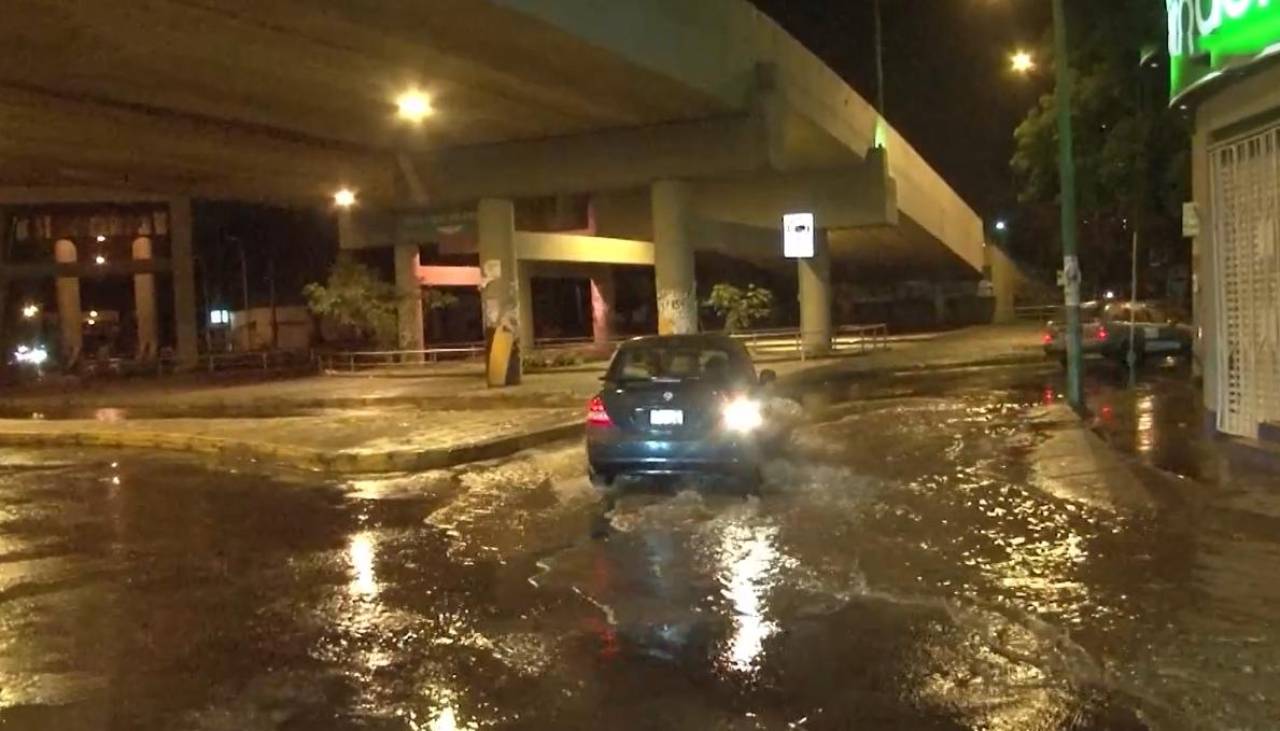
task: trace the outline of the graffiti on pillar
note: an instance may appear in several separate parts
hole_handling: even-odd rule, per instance
[[[482,297],[483,319],[486,330],[491,330],[496,328],[502,315],[502,299],[496,289],[490,289],[489,285],[501,279],[502,273],[502,262],[497,259],[491,259],[484,262],[481,267],[481,278],[478,286]]]
[[[697,330],[697,310],[695,287],[691,286],[688,290],[664,289],[658,292],[658,302],[659,334],[694,334]]]

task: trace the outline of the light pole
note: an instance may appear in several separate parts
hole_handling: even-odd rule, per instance
[[[1060,208],[1064,269],[1064,295],[1066,315],[1067,377],[1067,399],[1078,412],[1085,408],[1082,379],[1083,366],[1080,309],[1081,272],[1078,255],[1077,234],[1077,198],[1071,108],[1071,76],[1068,57],[1068,44],[1064,0],[1052,0],[1053,11],[1056,79],[1056,104],[1059,145]]]

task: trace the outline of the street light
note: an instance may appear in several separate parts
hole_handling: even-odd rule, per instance
[[[22,316],[26,319],[34,319],[39,314],[40,308],[38,305],[32,303],[24,306],[22,310]]]
[[[1019,50],[1010,55],[1010,62],[1012,71],[1021,74],[1027,74],[1036,69],[1036,64],[1032,54],[1024,50]]]
[[[107,260],[105,256],[99,253],[95,258],[95,264],[100,266],[106,264]]]
[[[404,91],[396,98],[397,114],[401,119],[415,124],[420,122],[434,113],[430,96],[415,88]]]
[[[351,208],[356,202],[356,193],[352,190],[348,188],[343,188],[334,193],[333,199],[334,203],[338,208]]]
[[[1007,223],[1003,220],[998,220],[995,224],[995,230],[999,232],[1004,232],[1007,228]]]

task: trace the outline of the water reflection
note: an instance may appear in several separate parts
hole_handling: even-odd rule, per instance
[[[379,587],[374,565],[376,552],[376,538],[371,532],[365,531],[351,536],[348,547],[348,559],[353,575],[349,588],[351,593],[357,597],[369,599],[376,598],[379,592]]]
[[[729,601],[734,612],[731,636],[720,659],[731,669],[741,672],[750,671],[757,663],[763,651],[763,642],[778,631],[777,623],[765,617],[764,593],[771,585],[771,580],[779,555],[776,544],[778,528],[771,526],[752,527],[740,524],[729,524],[721,534],[718,555],[722,569],[719,575],[723,596]]]
[[[1139,398],[1136,403],[1136,434],[1135,445],[1138,452],[1142,454],[1150,454],[1155,448],[1155,412],[1156,400],[1154,395],[1149,394]]]

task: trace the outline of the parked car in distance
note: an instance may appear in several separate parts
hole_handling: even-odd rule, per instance
[[[587,452],[592,483],[601,489],[613,486],[620,476],[707,474],[734,477],[751,490],[759,483],[762,454],[770,437],[762,397],[764,391],[777,375],[766,369],[758,378],[750,355],[742,344],[724,335],[647,336],[626,342],[618,348],[604,377],[601,391],[589,401],[587,413]]]
[[[1157,305],[1143,302],[1092,301],[1081,304],[1082,348],[1085,355],[1096,355],[1126,362],[1132,340],[1134,353],[1140,361],[1151,355],[1189,355],[1192,350],[1193,337],[1191,328],[1168,314]],[[1042,340],[1046,356],[1062,360],[1066,359],[1065,324],[1065,313],[1061,313],[1056,319],[1048,322]]]

